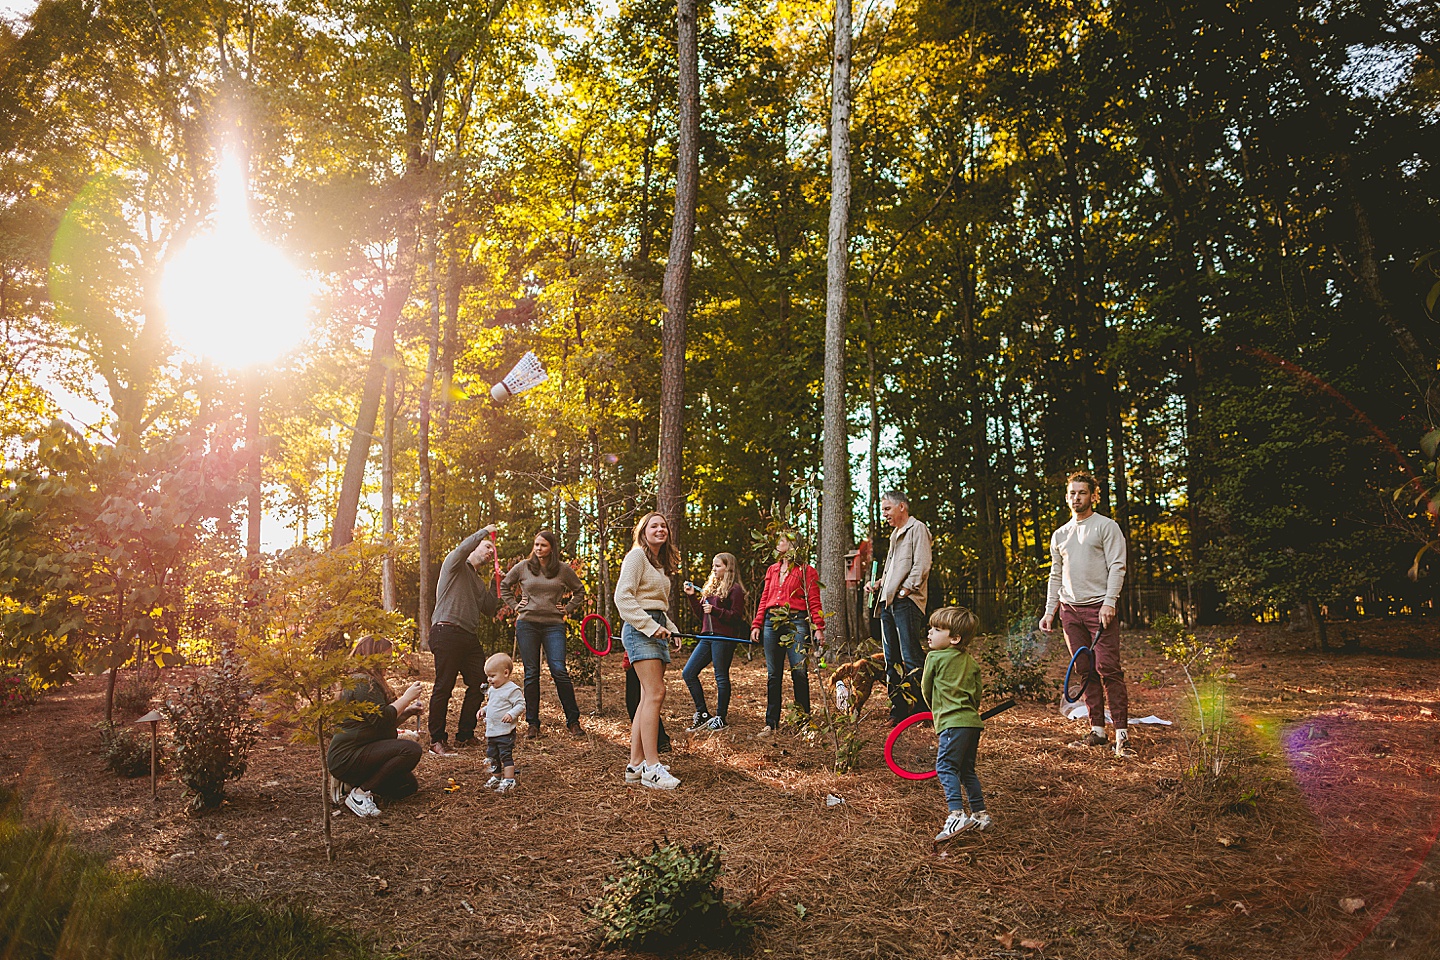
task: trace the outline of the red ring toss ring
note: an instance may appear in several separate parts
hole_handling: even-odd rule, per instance
[[[613,649],[613,637],[609,622],[602,616],[594,612],[585,616],[581,623],[581,636],[582,644],[593,654],[600,657],[606,656]],[[605,645],[603,649],[598,649],[589,643],[587,630],[588,624],[593,621],[599,621],[604,628]]]
[[[918,781],[929,779],[938,776],[934,768],[927,772],[919,773],[906,770],[898,765],[893,758],[893,749],[900,735],[917,723],[933,720],[933,712],[925,711],[911,715],[896,725],[887,736],[884,748],[884,759],[891,772],[904,779]]]

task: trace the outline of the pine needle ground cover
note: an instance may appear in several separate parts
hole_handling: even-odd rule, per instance
[[[417,958],[629,956],[626,948],[605,950],[590,910],[624,854],[649,851],[652,840],[708,844],[721,852],[723,900],[756,924],[742,951],[763,958],[1178,958],[1431,960],[1440,937],[1436,828],[1440,821],[1440,678],[1434,660],[1395,654],[1424,622],[1366,627],[1361,653],[1318,655],[1300,638],[1264,627],[1242,630],[1228,695],[1234,747],[1224,777],[1198,781],[1192,774],[1184,678],[1135,634],[1124,637],[1133,714],[1172,718],[1175,727],[1134,729],[1140,758],[1132,763],[1065,747],[1080,731],[1051,705],[1022,704],[987,725],[978,766],[996,828],[938,849],[930,842],[944,815],[938,785],[904,783],[883,770],[881,710],[862,722],[857,770],[837,776],[830,745],[785,733],[768,742],[750,739],[763,717],[764,666],[737,656],[731,732],[677,741],[669,762],[684,784],[674,793],[645,792],[620,783],[628,735],[618,663],[604,663],[605,713],[592,718],[593,687],[580,689],[587,736],[566,736],[551,686],[541,686],[546,736],[518,747],[519,791],[505,798],[483,792],[482,754],[421,761],[422,792],[369,821],[342,812],[335,821],[336,863],[326,863],[311,752],[273,731],[252,750],[249,769],[215,813],[188,817],[180,785],[162,779],[160,802],[150,802],[148,778],[128,781],[106,772],[95,726],[104,686],[88,680],[52,696],[0,729],[0,783],[23,794],[28,816],[65,821],[75,843],[107,859],[108,868],[178,882],[229,899],[304,905],[328,923],[352,927],[384,949]],[[666,724],[683,731],[690,701],[672,673]],[[1046,660],[1052,679],[1065,669],[1059,649]],[[696,947],[687,956],[721,957],[717,949]],[[170,671],[166,684],[188,683],[184,671]]]

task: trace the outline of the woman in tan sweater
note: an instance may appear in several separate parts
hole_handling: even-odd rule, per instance
[[[542,650],[563,709],[568,730],[575,736],[583,734],[574,687],[565,663],[567,618],[574,617],[584,604],[584,588],[575,571],[560,559],[559,537],[553,532],[543,528],[535,537],[530,557],[514,565],[502,580],[501,596],[508,602],[516,599],[516,643],[524,665],[523,679],[528,739],[540,734],[540,671]]]
[[[655,789],[673,789],[680,784],[658,760],[658,729],[665,696],[664,670],[671,658],[671,648],[679,649],[678,629],[668,617],[672,576],[679,570],[679,551],[671,540],[668,522],[662,514],[651,512],[642,517],[635,530],[633,548],[625,555],[614,593],[615,606],[623,622],[621,641],[641,684],[641,698],[632,723],[630,759],[625,771],[625,782]]]

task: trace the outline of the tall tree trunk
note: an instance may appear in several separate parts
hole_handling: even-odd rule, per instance
[[[395,334],[403,307],[409,298],[414,273],[415,213],[407,208],[401,215],[396,263],[384,296],[373,339],[371,356],[342,480],[331,537],[331,549],[352,543],[364,477],[388,368],[393,357]]]
[[[848,323],[848,227],[851,191],[850,168],[850,79],[852,32],[850,0],[835,0],[832,73],[831,152],[831,198],[828,237],[826,314],[824,370],[823,461],[824,465],[822,526],[820,538],[820,568],[823,606],[836,614],[831,631],[831,642],[843,646],[847,639],[846,618],[845,556],[853,536],[848,460],[848,420],[846,406],[845,340]]]
[[[662,349],[657,510],[668,519],[677,536],[683,532],[684,510],[681,470],[684,430],[684,376],[689,288],[695,232],[698,179],[699,93],[697,25],[697,0],[677,0],[678,119],[677,166],[672,235],[661,296],[665,311],[661,333]]]
[[[418,449],[419,482],[418,605],[417,619],[420,650],[429,650],[429,631],[432,608],[432,589],[430,581],[431,543],[433,532],[432,491],[432,474],[430,452],[431,419],[436,373],[439,360],[439,342],[441,319],[438,277],[438,258],[435,245],[431,244],[429,281],[430,321],[427,342],[427,357],[419,404]]]
[[[398,604],[394,558],[394,431],[396,378],[393,364],[388,368],[385,383],[384,415],[382,441],[381,533],[386,552],[382,560],[381,579],[381,596],[382,608],[387,612],[396,611]]]

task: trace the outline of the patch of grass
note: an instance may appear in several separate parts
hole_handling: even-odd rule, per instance
[[[302,907],[227,900],[198,889],[111,870],[100,858],[73,848],[64,827],[52,820],[33,827],[22,823],[14,796],[0,796],[0,940],[6,960],[46,960],[57,957],[84,957],[90,960],[212,960],[370,960],[382,957],[355,934],[329,927]]]

